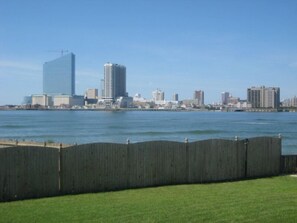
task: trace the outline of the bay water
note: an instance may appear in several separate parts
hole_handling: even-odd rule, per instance
[[[240,139],[263,136],[272,136],[277,138],[280,133],[282,136],[282,154],[297,154],[297,113],[289,113],[285,112],[273,113],[228,112],[182,112],[160,111],[90,111],[86,110],[80,111],[53,111],[49,110],[43,111],[34,111],[20,110],[18,111],[0,111],[0,139],[12,139],[43,142],[46,141],[71,144],[77,143],[80,144],[96,142],[104,142],[125,143],[129,139],[131,143],[146,141],[161,140],[166,140],[182,142],[187,138],[190,142],[207,139],[234,139],[236,135]]]

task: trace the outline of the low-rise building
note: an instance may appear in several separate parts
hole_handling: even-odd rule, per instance
[[[31,105],[32,103],[32,95],[30,96],[25,96],[23,99],[23,103],[21,104],[26,105]]]
[[[182,99],[182,103],[184,106],[182,107],[193,107],[191,108],[195,107],[198,107],[199,105],[199,99],[184,99],[183,101]]]
[[[75,95],[76,96],[64,95],[55,95],[53,101],[53,106],[56,107],[70,107],[68,108],[75,106],[83,106],[84,104],[84,98],[83,96],[79,96]]]
[[[284,107],[297,107],[297,97],[295,96],[292,98],[291,98],[283,100],[282,105]]]
[[[120,107],[121,108],[129,108],[133,107],[133,98],[131,97],[118,97],[116,101],[116,102]]]
[[[32,95],[32,105],[38,105],[46,107],[54,105],[53,104],[53,102],[52,97],[46,94],[34,94],[36,95]]]
[[[98,99],[98,89],[87,89],[85,96],[87,99]]]

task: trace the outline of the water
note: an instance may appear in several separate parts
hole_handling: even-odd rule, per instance
[[[75,143],[81,144],[95,142],[109,142],[126,143],[128,138],[132,143],[136,142],[156,140],[167,140],[183,142],[186,137],[190,142],[205,139],[215,138],[232,139],[236,136],[243,138],[262,136],[273,136],[277,137],[279,133],[283,136],[283,154],[297,154],[297,113],[249,113],[243,112],[235,113],[213,112],[161,112],[139,111],[117,112],[87,111],[0,111],[0,138],[39,141],[52,141],[72,144]]]

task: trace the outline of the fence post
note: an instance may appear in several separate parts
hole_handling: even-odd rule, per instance
[[[60,195],[62,191],[61,190],[61,145],[59,149],[58,147],[59,156],[58,157],[58,179],[59,177],[58,182],[58,187],[59,193]]]
[[[283,174],[284,170],[283,172],[284,167],[283,169],[284,165],[284,159],[282,157],[282,152],[280,152],[280,161],[279,170],[279,174]],[[280,146],[282,149],[282,136],[279,132],[278,137],[280,141]],[[282,150],[281,148],[280,151]]]
[[[186,180],[188,184],[190,181],[190,174],[189,159],[189,149],[188,138],[185,138],[185,141],[184,141],[186,149],[186,167],[187,178]]]
[[[248,149],[249,139],[246,138],[244,142],[245,148],[245,178],[247,178],[248,166]]]
[[[127,165],[126,180],[127,188],[130,188],[130,173],[131,175],[130,170],[130,165],[131,167],[130,161],[131,163],[130,158],[130,154],[129,147],[130,141],[131,140],[127,139],[126,143],[127,147],[126,145],[127,151],[126,149],[127,159]]]

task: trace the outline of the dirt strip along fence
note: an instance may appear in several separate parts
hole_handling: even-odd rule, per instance
[[[118,190],[130,188],[139,188],[153,186],[224,181],[279,175],[283,171],[288,172],[296,168],[296,159],[281,156],[281,138],[259,137],[242,140],[233,140],[213,139],[187,143],[164,141],[155,141],[130,144],[100,143],[78,145],[60,149],[55,148],[22,146],[4,148],[0,148],[0,201],[5,201],[70,194]]]

